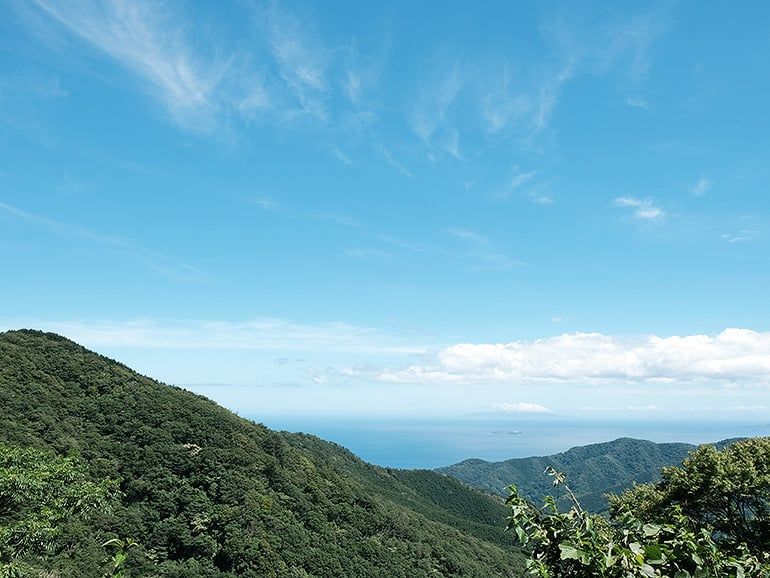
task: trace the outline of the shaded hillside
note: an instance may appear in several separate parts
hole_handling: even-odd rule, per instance
[[[505,510],[501,502],[433,472],[387,470],[366,464],[344,449],[310,435],[278,433],[239,417],[203,397],[144,378],[123,365],[93,353],[64,338],[35,331],[17,331],[0,334],[0,443],[45,448],[61,453],[78,453],[93,480],[118,479],[122,496],[114,511],[72,532],[72,547],[43,563],[63,576],[100,575],[94,566],[102,555],[101,543],[113,536],[134,537],[142,545],[130,551],[129,576],[205,577],[244,576],[390,576],[519,576],[522,560],[503,533]]]
[[[378,467],[362,461],[345,448],[310,435],[281,432],[290,443],[321,457],[323,462],[338,470],[345,471],[361,485],[369,495],[377,495],[400,504],[431,519],[448,525],[478,538],[501,545],[507,549],[513,549],[513,536],[503,531],[509,512],[502,499],[469,487],[453,478],[428,470],[403,470]]]
[[[575,447],[565,452],[549,456],[512,459],[499,462],[489,462],[478,459],[471,459],[437,470],[469,485],[502,496],[508,496],[506,488],[510,485],[516,485],[521,495],[540,504],[546,495],[554,493],[550,478],[543,473],[546,467],[550,466],[567,475],[568,483],[584,507],[593,511],[601,511],[608,507],[603,495],[609,493],[618,493],[632,486],[633,482],[642,483],[656,481],[660,478],[660,469],[666,466],[677,465],[697,446],[683,443],[658,443],[628,438],[621,438],[610,442]],[[566,497],[560,497],[560,507],[567,504]]]

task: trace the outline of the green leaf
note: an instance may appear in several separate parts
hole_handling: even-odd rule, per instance
[[[650,544],[645,546],[645,559],[648,564],[661,564],[664,562],[661,548],[659,544]]]
[[[559,544],[559,548],[561,552],[560,558],[563,560],[572,559],[579,560],[584,553],[584,552],[580,550],[569,544]]]
[[[656,536],[660,533],[661,527],[657,525],[648,523],[644,525],[642,529],[645,537],[651,537]]]

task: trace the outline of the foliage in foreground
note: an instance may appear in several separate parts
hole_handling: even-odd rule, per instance
[[[68,533],[74,522],[84,522],[110,509],[110,503],[115,491],[115,484],[108,480],[96,483],[89,480],[83,465],[74,458],[56,456],[52,453],[31,448],[24,449],[9,447],[0,444],[0,578],[30,575],[34,570],[35,562],[46,556],[59,553],[68,545]]]
[[[768,512],[770,486],[770,438],[760,438],[738,442],[722,451],[706,446],[699,448],[680,467],[665,468],[661,483],[641,485],[610,499],[612,506],[608,517],[585,512],[566,484],[564,476],[551,468],[545,471],[553,477],[553,486],[562,486],[574,504],[568,512],[558,512],[554,498],[548,497],[542,509],[523,499],[514,486],[507,502],[510,508],[509,527],[529,554],[527,566],[530,574],[541,578],[582,577],[635,578],[666,577],[679,578],[770,577],[770,555],[767,548],[770,538]]]

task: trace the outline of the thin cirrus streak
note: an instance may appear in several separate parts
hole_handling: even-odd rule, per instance
[[[142,2],[127,2],[123,0],[113,0],[98,3],[81,1],[65,5],[47,0],[35,0],[27,8],[34,6],[43,14],[62,26],[75,37],[123,65],[142,79],[178,123],[189,129],[203,129],[214,117],[223,97],[222,82],[228,66],[227,61],[204,57],[198,52],[193,51],[191,43],[178,24],[180,16],[158,6]]]
[[[146,319],[116,320],[39,320],[17,323],[11,320],[0,321],[0,328],[13,328],[23,326],[34,326],[46,331],[53,331],[93,348],[139,348],[165,350],[171,349],[188,350],[281,351],[340,352],[354,354],[365,353],[376,357],[382,356],[421,354],[428,349],[419,343],[425,339],[410,332],[389,331],[341,322],[303,323],[283,319],[263,317],[243,321]]]
[[[74,225],[50,218],[46,216],[24,210],[0,201],[0,213],[4,212],[16,218],[41,227],[55,234],[66,237],[84,239],[95,244],[110,248],[114,252],[142,265],[171,280],[189,282],[198,282],[207,280],[207,274],[194,266],[177,260],[156,250],[146,248],[128,240],[115,236],[106,235],[80,226]]]

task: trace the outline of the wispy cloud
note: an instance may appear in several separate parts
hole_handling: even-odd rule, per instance
[[[727,329],[718,334],[662,337],[652,335],[633,338],[622,338],[596,333],[574,333],[530,341],[482,344],[462,343],[439,350],[419,363],[400,368],[380,370],[369,377],[386,382],[425,383],[502,383],[513,384],[536,383],[650,383],[669,384],[701,382],[748,384],[770,384],[770,332],[763,333],[747,329]]]
[[[348,99],[354,106],[358,106],[360,104],[362,91],[362,82],[360,73],[356,70],[349,68],[345,74],[342,84],[344,92]]]
[[[517,172],[511,179],[508,185],[508,189],[512,191],[518,188],[529,181],[535,176],[536,172],[534,171],[530,171],[528,172]]]
[[[430,148],[434,147],[436,133],[440,133],[439,145],[447,152],[455,157],[460,157],[459,144],[459,134],[449,121],[449,114],[464,84],[464,80],[459,63],[455,62],[448,69],[438,75],[438,79],[427,83],[419,89],[417,103],[412,110],[410,124],[413,132]]]
[[[536,175],[536,171],[522,171],[517,164],[513,168],[513,175],[507,182],[502,185],[494,195],[496,198],[507,198],[527,184],[531,182]]]
[[[400,173],[404,176],[409,177],[414,177],[413,172],[398,160],[390,149],[382,145],[379,149],[380,153],[387,163],[396,169]]]
[[[137,75],[148,91],[160,101],[174,120],[190,131],[207,131],[212,129],[219,109],[226,97],[221,91],[223,79],[229,67],[228,59],[202,58],[199,52],[194,51],[181,23],[185,19],[167,5],[140,1],[112,0],[101,2],[82,0],[64,4],[47,0],[33,0],[25,7],[30,10],[36,8],[52,20],[60,24],[74,37],[119,63]]]
[[[488,244],[489,240],[484,236],[467,229],[459,228],[449,228],[446,232],[453,236],[461,239],[468,240],[484,245]]]
[[[552,178],[547,180],[536,183],[529,187],[527,191],[527,196],[533,203],[541,205],[552,205],[555,201],[551,192],[551,188],[556,179]]]
[[[490,405],[490,411],[502,413],[527,414],[543,414],[552,413],[552,410],[542,405],[528,402],[495,402]]]
[[[251,350],[292,352],[313,351],[366,353],[373,354],[421,354],[426,348],[418,344],[418,336],[407,332],[391,332],[339,322],[308,324],[273,318],[259,318],[246,321],[137,319],[124,321],[105,320],[101,321],[85,321],[79,320],[61,321],[27,320],[24,325],[58,333],[91,347],[174,349]],[[20,327],[18,321],[2,319],[0,326],[7,329]]]
[[[544,82],[536,96],[536,104],[534,109],[533,126],[530,136],[531,138],[539,134],[549,125],[550,121],[558,102],[563,85],[575,75],[574,64],[570,62],[566,64],[553,75]]]
[[[760,237],[760,231],[755,229],[743,229],[733,233],[725,233],[720,236],[726,243],[739,243],[753,241]]]
[[[173,280],[198,282],[204,280],[208,277],[196,267],[179,261],[160,252],[142,247],[131,241],[115,236],[105,235],[77,225],[73,225],[38,214],[26,211],[0,201],[0,210],[14,217],[43,228],[55,234],[66,237],[83,239],[110,248],[114,251],[146,266],[158,273]]]
[[[254,204],[268,211],[272,211],[273,212],[281,210],[281,205],[269,197],[262,196],[250,199]]]
[[[353,160],[344,152],[337,147],[333,147],[332,151],[335,157],[341,162],[346,165],[350,166],[354,164]]]
[[[294,98],[297,105],[294,109],[289,109],[289,114],[307,116],[323,122],[329,120],[328,99],[329,85],[328,72],[328,54],[322,43],[313,41],[305,23],[293,14],[283,8],[276,2],[272,2],[265,11],[269,50],[276,64],[278,73]]]
[[[374,257],[387,258],[392,257],[390,253],[381,250],[373,249],[346,249],[342,252],[344,256],[354,258],[359,258]]]
[[[529,193],[530,198],[534,203],[544,205],[549,205],[554,203],[554,199],[550,196],[537,193]]]
[[[483,93],[480,98],[480,110],[486,132],[493,134],[500,133],[513,124],[517,123],[530,109],[531,99],[527,94],[523,93],[514,81],[510,65],[506,63],[496,67],[495,74],[489,74],[489,78],[483,80],[479,83],[484,86]]]
[[[471,245],[468,249],[457,252],[447,252],[452,256],[468,260],[474,263],[474,269],[478,270],[495,271],[507,271],[515,267],[525,265],[522,261],[513,258],[501,252],[494,250],[490,241],[487,237],[467,229],[461,228],[450,228],[445,231],[450,235]]]
[[[526,264],[522,261],[511,257],[503,253],[491,252],[481,252],[470,255],[477,259],[479,264],[477,268],[482,270],[495,271],[507,271]]]
[[[620,207],[625,207],[633,209],[633,213],[636,218],[644,220],[659,220],[665,217],[665,212],[650,199],[640,199],[633,197],[617,197],[614,202],[615,206]]]
[[[630,96],[626,98],[625,103],[632,108],[636,108],[648,111],[651,111],[652,109],[648,101],[643,98],[636,96]]]
[[[701,178],[692,186],[691,190],[692,194],[696,196],[702,196],[708,193],[712,189],[712,184],[710,180],[705,178]]]
[[[654,44],[669,28],[669,16],[664,12],[658,9],[633,15],[610,25],[606,37],[606,44],[600,48],[600,57],[606,65],[622,64],[629,90],[637,90],[646,79],[652,65]],[[631,95],[632,100],[640,97]]]

